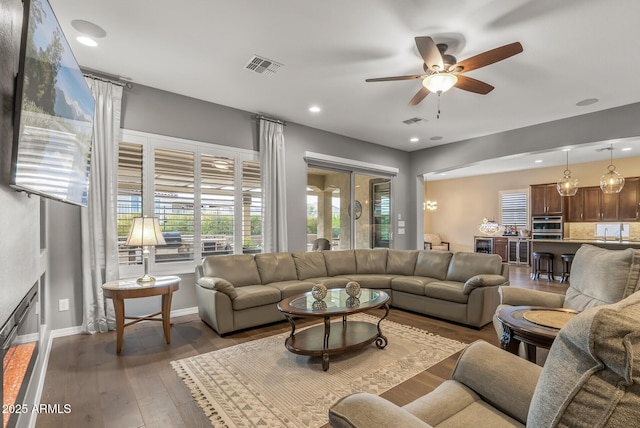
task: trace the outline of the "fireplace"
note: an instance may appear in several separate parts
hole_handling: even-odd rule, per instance
[[[2,348],[1,352],[3,363],[0,394],[2,399],[3,411],[2,427],[15,427],[20,414],[31,413],[33,404],[26,403],[24,399],[34,368],[37,359],[40,337],[40,322],[37,308],[38,302],[38,284],[35,284],[29,291],[0,330],[0,341]]]

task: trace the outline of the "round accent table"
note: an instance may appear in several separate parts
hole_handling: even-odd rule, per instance
[[[514,306],[501,309],[496,316],[503,326],[503,333],[500,340],[502,348],[517,355],[520,342],[524,343],[527,349],[527,357],[529,361],[536,363],[536,347],[550,348],[558,333],[560,328],[570,317],[578,312],[572,309],[529,306]],[[535,323],[529,320],[540,320]],[[554,328],[546,325],[554,325]]]
[[[117,344],[117,353],[121,353],[124,328],[144,320],[153,321],[162,321],[165,339],[167,344],[170,344],[170,313],[172,296],[173,292],[179,289],[180,278],[177,276],[163,276],[156,277],[154,282],[141,284],[135,279],[126,279],[111,281],[101,285],[105,296],[112,299],[114,305],[116,320]],[[138,298],[155,296],[162,295],[162,310],[156,313],[145,316],[135,317],[125,315],[124,300],[130,298]],[[135,320],[125,324],[125,319],[130,319]]]

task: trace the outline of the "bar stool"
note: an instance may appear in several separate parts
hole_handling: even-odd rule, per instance
[[[550,282],[554,278],[553,269],[554,254],[547,252],[533,252],[533,268],[532,279],[538,279],[541,273],[547,274],[547,278]],[[541,270],[541,261],[546,259],[546,270]]]
[[[565,254],[561,254],[562,268],[562,272],[561,283],[567,282],[568,278],[569,280],[571,267],[575,254],[571,253],[563,253]]]

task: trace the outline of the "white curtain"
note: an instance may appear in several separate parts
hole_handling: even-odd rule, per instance
[[[264,214],[263,233],[263,252],[283,252],[287,251],[286,185],[285,170],[284,124],[262,119],[260,119],[260,128],[259,132],[260,144],[260,155],[262,172],[263,210]]]
[[[82,272],[83,298],[83,330],[88,333],[104,332],[115,329],[115,315],[111,301],[104,297],[101,286],[104,283],[118,278],[117,221],[116,217],[117,201],[117,173],[122,95],[122,86],[91,78],[86,79],[96,100],[91,161],[90,182],[87,208],[81,210]]]

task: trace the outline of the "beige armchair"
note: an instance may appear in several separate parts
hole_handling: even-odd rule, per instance
[[[435,233],[425,233],[424,236],[424,250],[433,250],[450,251],[450,243],[442,240],[440,235]]]
[[[336,428],[403,426],[402,427],[531,427],[579,426],[620,427],[637,426],[640,419],[640,380],[637,374],[640,368],[640,292],[617,303],[590,308],[576,316],[561,329],[550,351],[546,364],[543,368],[482,341],[474,342],[464,350],[454,369],[451,380],[447,380],[431,392],[404,406],[400,407],[376,395],[364,393],[352,394],[337,401],[329,410],[329,423]]]
[[[510,306],[540,306],[554,308],[567,308],[581,311],[593,307],[617,302],[637,291],[640,287],[640,251],[629,248],[624,250],[610,250],[586,244],[580,247],[576,253],[573,261],[569,286],[565,295],[530,289],[517,288],[512,286],[499,288],[500,302],[492,321],[499,339],[503,335],[503,325],[497,319],[497,313],[503,308]],[[526,357],[525,347],[521,346],[519,352],[521,356]]]

